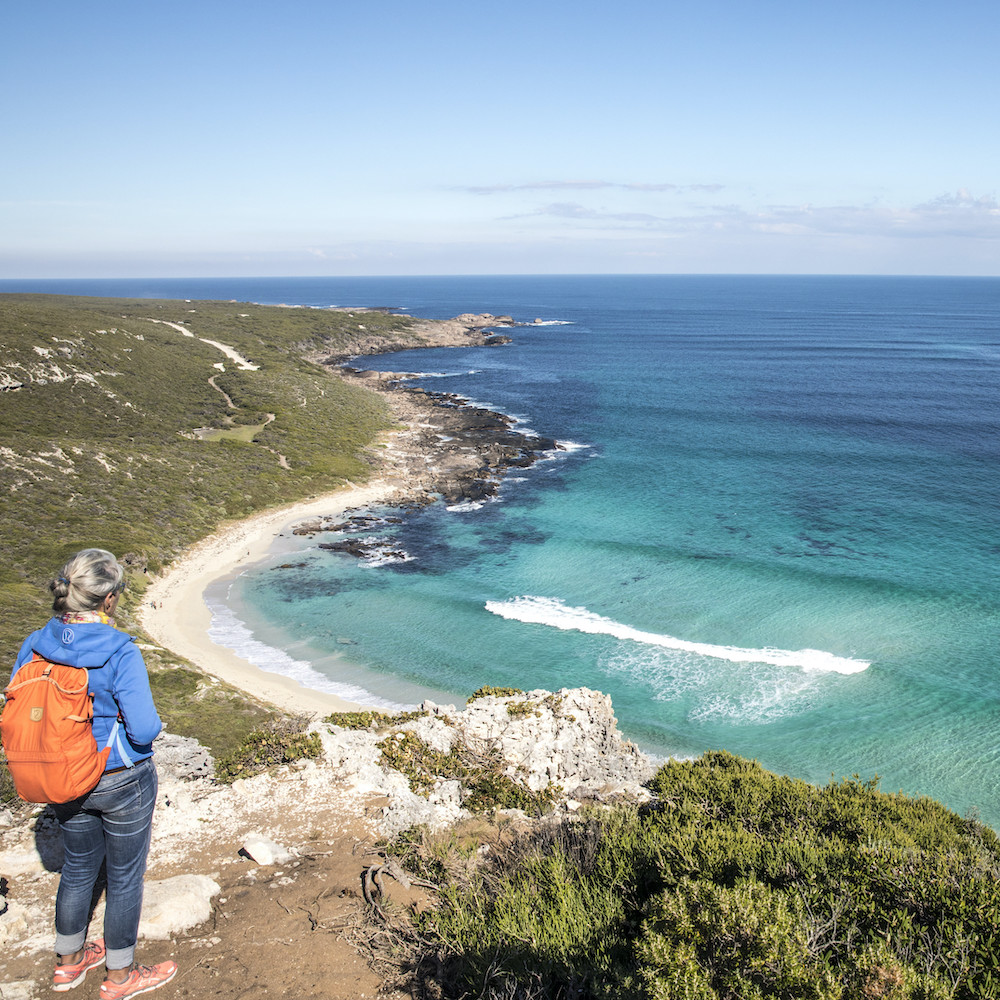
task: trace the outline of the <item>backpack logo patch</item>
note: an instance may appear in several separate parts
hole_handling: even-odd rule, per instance
[[[40,722],[43,717],[43,708],[40,706],[34,706],[30,712],[30,720],[33,722]]]

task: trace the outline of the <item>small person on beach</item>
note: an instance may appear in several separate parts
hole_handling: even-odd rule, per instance
[[[100,988],[101,1000],[120,1000],[158,988],[172,979],[178,968],[172,960],[153,966],[134,966],[134,961],[158,777],[152,757],[152,742],[163,727],[153,702],[144,659],[132,638],[114,627],[114,616],[124,585],[124,570],[112,553],[91,547],[75,554],[50,584],[56,616],[24,641],[11,677],[36,653],[50,662],[87,668],[89,691],[93,698],[93,734],[99,748],[112,739],[116,720],[121,722],[98,785],[81,798],[52,806],[64,836],[65,856],[55,903],[56,959],[52,989],[64,992],[82,983],[88,971],[105,963],[106,977]],[[107,879],[104,938],[86,941],[92,895],[103,865]]]

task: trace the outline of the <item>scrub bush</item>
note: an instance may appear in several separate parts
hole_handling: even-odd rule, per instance
[[[510,687],[499,687],[486,685],[478,689],[470,696],[469,701],[471,702],[481,698],[490,697],[508,697],[525,694],[521,689]]]
[[[413,920],[419,983],[443,996],[632,998],[654,1000],[734,998],[968,1000],[1000,996],[1000,842],[992,831],[929,800],[879,792],[875,783],[848,778],[821,789],[764,771],[758,764],[718,751],[697,760],[664,764],[650,784],[657,797],[647,808],[616,806],[542,828],[507,845],[495,843],[472,871],[458,871],[442,889],[438,906]]]
[[[250,733],[234,751],[216,764],[215,775],[218,782],[229,784],[239,778],[244,778],[259,774],[271,768],[301,760],[319,757],[322,753],[322,742],[317,732],[294,732],[283,726],[275,726],[268,729],[258,729]]]
[[[537,791],[529,788],[510,774],[512,765],[497,752],[477,752],[459,741],[447,752],[435,750],[410,731],[404,730],[391,733],[377,745],[381,753],[382,763],[406,776],[413,792],[427,797],[439,781],[460,780],[463,807],[475,813],[484,813],[499,809],[517,809],[535,815],[542,813],[551,806],[561,789],[553,785]]]
[[[389,714],[373,710],[363,710],[355,712],[336,712],[325,717],[324,722],[346,729],[377,729],[398,726],[413,719],[421,717],[423,713],[415,711]]]

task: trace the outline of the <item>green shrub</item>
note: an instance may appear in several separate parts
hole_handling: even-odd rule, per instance
[[[676,994],[676,969],[683,969],[684,980],[697,985],[707,997],[717,996],[715,985],[735,995],[810,998],[835,1000],[842,995],[837,979],[825,963],[814,961],[809,946],[809,922],[802,897],[789,895],[753,879],[744,879],[729,887],[686,878],[653,900],[637,946],[638,978],[651,996],[668,997]]]
[[[475,813],[484,813],[500,809],[516,809],[532,815],[538,815],[548,810],[563,791],[553,784],[539,790],[531,789],[508,774],[510,764],[497,753],[476,757],[468,763],[465,781],[465,795],[462,802],[464,807]]]
[[[508,702],[506,708],[508,716],[515,718],[521,718],[533,714],[537,716],[541,715],[535,703],[529,700]]]
[[[479,688],[469,698],[470,702],[487,697],[497,697],[502,698],[525,694],[521,689],[510,687],[497,687],[488,685]]]
[[[249,696],[197,669],[176,663],[164,652],[145,652],[154,703],[167,731],[197,739],[218,760],[236,751],[253,731],[279,723],[275,712]]]
[[[540,829],[510,844],[495,844],[472,870],[454,869],[436,910],[417,919],[414,939],[433,957],[417,964],[445,996],[631,998],[766,998],[972,1000],[1000,995],[1000,844],[993,832],[928,800],[881,793],[874,782],[847,779],[821,789],[767,772],[755,763],[718,751],[695,761],[667,763],[650,783],[658,798],[645,808],[614,807]]]
[[[422,712],[417,711],[388,714],[372,710],[352,712],[336,712],[325,717],[324,722],[346,729],[374,729],[397,726],[422,716]]]
[[[258,729],[249,734],[238,748],[216,764],[216,779],[223,783],[231,783],[237,779],[253,776],[271,768],[299,760],[319,757],[322,752],[322,744],[318,733],[289,732],[278,729]]]
[[[444,753],[435,750],[410,731],[395,732],[377,744],[384,764],[407,776],[412,792],[427,796],[437,781],[464,777],[467,770],[455,752]]]
[[[537,791],[532,790],[509,774],[511,766],[498,752],[478,753],[459,741],[447,752],[436,751],[412,732],[404,731],[393,733],[377,744],[383,763],[405,775],[413,792],[427,797],[437,782],[444,780],[459,780],[462,784],[462,805],[473,813],[483,813],[498,809],[518,809],[537,815],[550,807],[561,790],[553,786]]]

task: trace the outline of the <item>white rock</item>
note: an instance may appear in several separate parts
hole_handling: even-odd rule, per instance
[[[158,881],[146,881],[144,890],[143,907],[139,930],[140,937],[150,940],[167,940],[174,934],[184,932],[206,921],[211,914],[211,898],[219,893],[220,887],[214,880],[204,875],[189,874]]]
[[[32,1000],[35,996],[35,987],[37,984],[32,980],[23,980],[4,984],[0,984],[0,1000]]]
[[[242,849],[253,861],[260,865],[282,864],[293,859],[293,855],[288,850],[260,834],[255,833],[250,835],[244,842]]]
[[[10,900],[0,922],[0,943],[5,950],[22,937],[26,935],[29,926],[28,915],[24,907],[20,906],[16,901]]]

